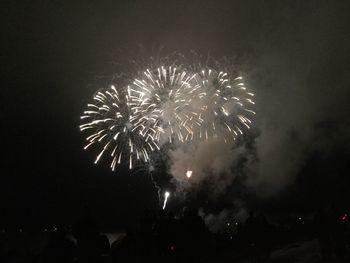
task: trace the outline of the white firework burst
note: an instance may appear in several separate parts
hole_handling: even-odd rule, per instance
[[[130,88],[131,93],[130,97],[133,103],[133,110],[135,114],[142,114],[142,123],[145,127],[149,127],[148,131],[150,136],[155,140],[163,142],[167,141],[171,143],[175,139],[182,142],[189,139],[193,134],[193,127],[195,119],[199,117],[198,109],[193,108],[192,102],[196,96],[196,88],[192,85],[195,75],[189,73],[185,70],[179,69],[173,66],[163,66],[153,69],[147,69],[141,73],[139,77],[134,79],[133,83]]]
[[[222,138],[226,142],[229,140],[235,140],[237,136],[242,135],[244,130],[250,128],[251,121],[250,116],[256,113],[249,108],[254,104],[253,98],[254,94],[247,91],[242,76],[230,76],[227,72],[219,71],[209,68],[204,68],[201,72],[197,73],[193,79],[196,82],[193,85],[198,92],[197,99],[195,103],[199,109],[199,116],[195,123],[196,136],[201,139],[218,138]]]
[[[131,110],[132,102],[128,93],[122,90],[118,93],[117,88],[113,85],[107,89],[102,89],[95,94],[94,98],[94,102],[87,105],[88,108],[80,118],[84,123],[80,126],[80,130],[87,133],[86,139],[88,143],[84,148],[85,150],[91,146],[97,145],[101,148],[94,163],[96,163],[105,155],[109,155],[112,161],[110,166],[113,171],[116,165],[126,161],[129,162],[129,168],[133,169],[133,162],[139,160],[146,162],[149,161],[149,156],[150,152],[159,148],[157,144],[152,139],[147,136],[148,132],[146,127],[142,125],[139,114],[136,114]]]

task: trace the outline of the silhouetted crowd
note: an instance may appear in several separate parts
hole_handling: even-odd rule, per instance
[[[334,259],[345,259],[347,253],[346,249],[346,245],[349,240],[348,231],[346,223],[348,222],[348,215],[338,210],[333,206],[323,208],[319,209],[314,218],[313,224],[314,228],[314,232],[319,242],[321,252],[324,259],[330,261]]]
[[[156,211],[145,209],[140,218],[138,227],[129,227],[124,234],[111,243],[105,234],[101,233],[97,223],[89,209],[85,208],[81,216],[70,229],[61,228],[50,231],[42,250],[34,255],[19,255],[14,251],[5,250],[7,240],[4,233],[0,234],[0,262],[25,262],[52,263],[59,262],[64,263],[73,262],[77,263],[90,262],[112,263],[117,262],[237,262],[248,260],[244,262],[268,262],[273,251],[287,244],[309,240],[317,240],[319,245],[320,259],[326,262],[349,262],[349,219],[347,214],[330,206],[319,210],[310,221],[299,217],[281,217],[277,226],[269,223],[264,214],[251,212],[244,224],[236,222],[234,226],[234,231],[226,231],[216,234],[211,233],[207,228],[202,218],[195,209],[185,209],[180,216],[175,216],[172,212]]]

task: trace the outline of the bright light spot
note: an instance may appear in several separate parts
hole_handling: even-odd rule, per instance
[[[167,190],[164,194],[165,197],[163,207],[162,209],[164,210],[166,206],[168,198],[170,195],[170,194]]]
[[[187,179],[188,177],[189,179],[192,175],[192,170],[189,170],[189,168],[186,172]]]
[[[200,139],[208,141],[213,138],[218,139],[222,138],[225,143],[244,133],[240,129],[251,128],[252,122],[248,117],[257,114],[253,111],[254,99],[254,93],[247,91],[241,75],[232,76],[226,72],[212,69],[205,66],[200,72],[189,72],[177,69],[173,66],[155,66],[145,69],[139,77],[130,81],[130,85],[124,86],[123,79],[121,83],[117,82],[97,91],[93,98],[93,103],[87,104],[87,108],[80,117],[81,121],[80,130],[86,132],[86,138],[87,142],[83,149],[103,147],[97,153],[95,164],[108,156],[112,158],[110,166],[113,171],[117,165],[124,161],[129,163],[129,168],[137,167],[139,161],[147,162],[152,160],[151,153],[161,149],[157,144],[167,140],[172,144],[174,140],[181,142]],[[193,171],[184,166],[186,178],[191,178]],[[149,173],[158,169],[154,165],[148,165]],[[165,199],[164,208],[170,193],[161,192]],[[233,220],[230,226],[234,226]]]
[[[346,220],[348,215],[345,213],[342,218],[343,222],[344,221]]]

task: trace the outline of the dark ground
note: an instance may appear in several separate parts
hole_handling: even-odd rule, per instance
[[[103,234],[89,209],[84,210],[80,218],[71,226],[52,227],[40,230],[12,229],[3,229],[1,233],[0,254],[0,262],[137,262],[274,262],[348,262],[350,254],[350,221],[347,213],[337,211],[331,207],[316,212],[311,219],[292,216],[280,218],[279,224],[270,224],[264,214],[251,212],[244,225],[237,222],[224,228],[218,233],[210,233],[196,210],[184,210],[182,215],[176,216],[170,212],[166,213],[162,210],[157,212],[146,209],[140,217],[138,225],[128,226],[123,232]]]

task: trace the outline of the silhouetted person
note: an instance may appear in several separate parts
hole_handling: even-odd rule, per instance
[[[99,249],[100,237],[98,230],[97,224],[94,218],[92,217],[90,209],[88,207],[84,207],[82,215],[73,227],[73,236],[77,239],[78,262],[98,262],[101,254]]]
[[[4,261],[5,259],[4,255],[5,253],[4,249],[5,245],[8,241],[4,233],[0,233],[0,261]]]
[[[121,240],[117,240],[112,244],[111,253],[112,258],[113,262],[137,262],[142,257],[138,248],[137,239],[136,233],[132,227],[128,227],[128,228],[125,235]]]
[[[102,256],[107,256],[109,254],[110,250],[110,245],[108,237],[104,234],[99,234],[98,237],[98,254]]]
[[[158,212],[158,216],[154,227],[154,231],[157,257],[161,259],[166,259],[168,256],[169,251],[168,250],[170,243],[168,233],[168,224],[165,212],[164,210],[159,210]]]
[[[322,208],[315,214],[314,221],[314,228],[316,236],[318,239],[322,256],[323,259],[327,260],[335,258],[340,259],[345,256],[345,252],[344,227],[341,220],[341,214],[336,210],[334,206],[330,206],[326,208]]]
[[[153,229],[155,222],[154,216],[149,209],[145,209],[140,219],[140,238],[141,252],[144,258],[146,259],[150,259],[152,255],[152,251],[154,243],[153,238]]]
[[[344,226],[342,219],[341,221],[342,214],[340,210],[334,205],[336,204],[332,204],[329,210],[330,215],[331,227],[330,235],[332,244],[332,251],[336,259],[343,259],[345,256],[346,251],[345,238],[345,224]]]
[[[167,231],[168,238],[169,242],[169,248],[172,252],[173,251],[176,249],[177,239],[178,227],[178,223],[173,212],[169,212],[166,219]]]
[[[180,229],[179,231],[181,234],[180,240],[178,245],[181,253],[183,262],[200,262],[207,251],[206,250],[206,243],[208,239],[208,232],[204,223],[203,219],[198,215],[198,211],[194,209],[190,210],[185,209],[183,217],[180,221]]]
[[[246,221],[245,227],[246,241],[251,254],[252,254],[257,261],[266,261],[269,257],[271,250],[271,245],[269,241],[271,237],[270,236],[270,228],[265,216],[262,212],[256,215],[251,211],[248,218]]]
[[[258,224],[256,216],[255,216],[254,212],[250,211],[249,216],[246,221],[245,226],[245,235],[246,241],[248,246],[252,247],[256,246],[256,235]]]
[[[271,252],[272,247],[271,242],[271,233],[269,224],[264,214],[263,213],[259,213],[257,217],[257,224],[258,222],[257,229],[256,244],[258,260],[260,261],[264,261],[268,260],[269,257]]]
[[[48,241],[43,251],[42,256],[42,261],[40,262],[47,263],[56,263],[54,262],[61,263],[67,263],[74,262],[75,258],[75,249],[76,249],[75,245],[71,239],[67,238],[66,233],[62,230],[64,229],[60,229],[56,232],[51,232]]]

